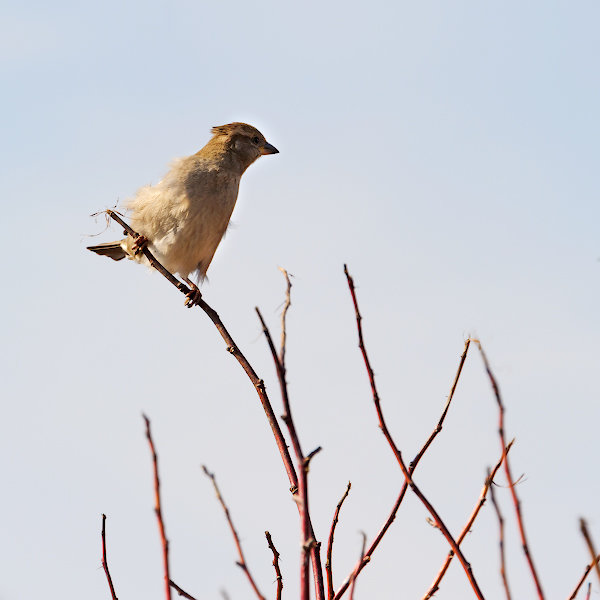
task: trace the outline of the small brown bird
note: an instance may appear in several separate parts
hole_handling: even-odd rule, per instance
[[[142,187],[126,205],[131,212],[131,226],[141,236],[135,241],[130,235],[121,240],[88,247],[89,250],[117,261],[126,257],[144,264],[149,264],[141,249],[146,245],[158,260],[172,273],[178,273],[193,290],[185,304],[191,306],[199,296],[199,288],[188,278],[194,273],[199,282],[203,280],[217,248],[228,226],[237,199],[240,180],[245,171],[260,155],[279,153],[256,128],[244,123],[237,122],[212,128],[213,137],[200,151],[191,156],[174,161],[170,170],[158,184]]]

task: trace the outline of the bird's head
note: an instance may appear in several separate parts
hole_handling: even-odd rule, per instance
[[[229,124],[215,127],[212,128],[213,140],[223,143],[227,147],[228,151],[235,154],[241,165],[244,170],[253,163],[260,155],[275,154],[279,152],[274,146],[267,142],[262,133],[255,128],[247,124],[239,122]]]

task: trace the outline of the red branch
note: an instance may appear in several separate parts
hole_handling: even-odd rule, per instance
[[[576,596],[588,575],[593,568],[600,563],[600,554],[588,565],[587,565],[585,570],[583,574],[571,595],[569,596],[569,600],[574,600]]]
[[[276,600],[281,600],[282,593],[283,587],[283,580],[279,565],[279,560],[280,554],[276,549],[273,542],[269,531],[265,531],[265,535],[269,546],[273,553],[273,562],[272,562],[276,575],[277,585]]]
[[[514,440],[504,449],[500,459],[494,468],[491,473],[488,472],[483,488],[480,494],[479,499],[469,519],[463,529],[457,540],[457,544],[460,545],[473,526],[473,524],[485,502],[488,490],[493,483],[493,480],[502,463],[505,459],[514,441]],[[440,570],[434,582],[424,597],[424,600],[429,600],[439,590],[439,586],[449,567],[454,555],[453,551],[450,551],[443,566]]]
[[[284,465],[292,490],[297,487],[297,477],[292,460],[278,422],[274,414],[264,385],[264,381],[258,377],[254,370],[240,350],[223,324],[218,314],[204,300],[200,299],[197,304],[209,317],[226,343],[226,350],[234,356],[245,372],[255,388],[270,425]],[[142,251],[153,267],[185,296],[192,291],[161,265],[147,248],[143,246]],[[125,231],[135,239],[140,235],[135,231],[112,210],[105,211],[109,216],[123,227]]]
[[[158,469],[158,460],[157,455],[151,434],[150,421],[146,415],[142,415],[146,426],[146,434],[151,452],[153,461],[155,500],[155,511],[157,519],[163,554],[163,562],[166,600],[171,600],[171,595],[169,569],[169,558],[168,554],[169,548],[169,543],[167,539],[162,515],[160,493],[160,483]]]
[[[588,588],[586,596],[586,600],[590,600],[591,594],[591,582],[588,583]]]
[[[593,561],[597,554],[591,535],[587,526],[586,520],[584,518],[580,518],[580,530],[585,541],[592,559]],[[600,583],[600,565],[596,563],[596,573]]]
[[[352,580],[357,577],[362,570],[370,561],[372,555],[393,522],[406,493],[409,485],[405,481],[386,521],[371,544],[362,560],[358,562],[353,572],[345,581],[335,595],[334,600],[339,600],[347,590]],[[445,406],[441,417],[437,425],[421,449],[410,464],[409,470],[411,474],[414,472],[420,460],[435,438],[442,430],[444,420],[446,416],[460,377],[466,358],[470,344],[470,340],[466,340],[453,383]]]
[[[102,565],[107,579],[111,594],[112,600],[118,600],[115,592],[111,576],[109,570],[107,559],[106,545],[105,538],[105,527],[106,515],[102,513],[102,527],[101,531],[102,549]]]
[[[360,556],[359,561],[361,561],[365,555],[366,543],[366,534],[363,532],[361,532],[362,539],[362,543]],[[349,596],[349,600],[353,600],[354,596],[354,592],[357,578],[353,577],[350,588]]]
[[[262,326],[275,365],[281,393],[284,412],[282,418],[288,430],[296,458],[299,474],[297,485],[297,490],[292,489],[300,515],[301,539],[300,592],[300,600],[309,600],[308,560],[310,555],[312,561],[316,600],[325,600],[322,568],[320,554],[320,543],[316,541],[309,509],[308,480],[308,469],[310,460],[320,448],[305,457],[303,453],[292,415],[286,379],[285,355],[286,349],[286,316],[291,303],[290,291],[291,283],[287,271],[281,269],[285,277],[287,285],[286,292],[286,298],[281,319],[281,348],[278,356],[269,330],[257,306],[255,309]]]
[[[170,581],[170,586],[174,588],[177,591],[178,595],[183,597],[187,599],[188,600],[196,600],[193,596],[185,591],[176,584],[171,580]]]
[[[374,379],[374,374],[369,361],[364,344],[361,323],[362,318],[358,308],[353,280],[349,274],[345,264],[344,271],[346,275],[355,310],[360,348],[368,375],[373,395],[373,400],[380,427],[395,457],[408,485],[426,508],[459,559],[464,569],[468,579],[478,599],[483,600],[483,595],[475,578],[471,567],[445,524],[433,506],[415,483],[409,470],[404,462],[400,451],[395,444],[386,424],[382,411]]]
[[[259,590],[247,566],[238,534],[231,518],[229,510],[222,496],[214,475],[203,464],[202,469],[206,476],[211,479],[217,498],[223,509],[229,526],[232,533],[239,557],[239,560],[236,564],[243,570],[247,577],[250,584],[259,600],[266,600]]]
[[[504,536],[504,519],[497,501],[493,483],[490,489],[491,500],[497,516],[499,527],[499,540],[500,562],[500,572],[507,600],[512,600],[507,576],[505,559]]]
[[[529,548],[526,535],[525,528],[520,506],[520,502],[517,495],[514,481],[511,474],[509,458],[504,461],[504,467],[515,509],[522,546],[527,561],[535,584],[539,600],[544,600],[544,595],[541,585]],[[504,415],[505,409],[502,401],[498,384],[492,372],[486,355],[479,340],[472,340],[477,344],[497,402],[499,411],[499,423],[498,428],[501,445],[503,449],[506,445],[504,429]]]
[[[348,482],[348,484],[344,494],[338,503],[335,511],[331,526],[328,540],[327,553],[325,568],[327,580],[328,594],[328,600],[333,600],[334,596],[332,569],[332,553],[335,529],[339,520],[339,515],[341,508],[351,489],[351,482]],[[364,551],[360,558],[361,562],[364,556]]]

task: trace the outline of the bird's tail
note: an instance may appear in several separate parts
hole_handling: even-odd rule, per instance
[[[116,261],[118,261],[126,257],[127,254],[121,245],[123,241],[115,241],[87,247],[87,249],[99,255],[106,256]]]

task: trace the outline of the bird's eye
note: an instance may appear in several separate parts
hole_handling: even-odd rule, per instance
[[[256,136],[252,138],[252,142],[257,145],[260,141],[258,137]]]

